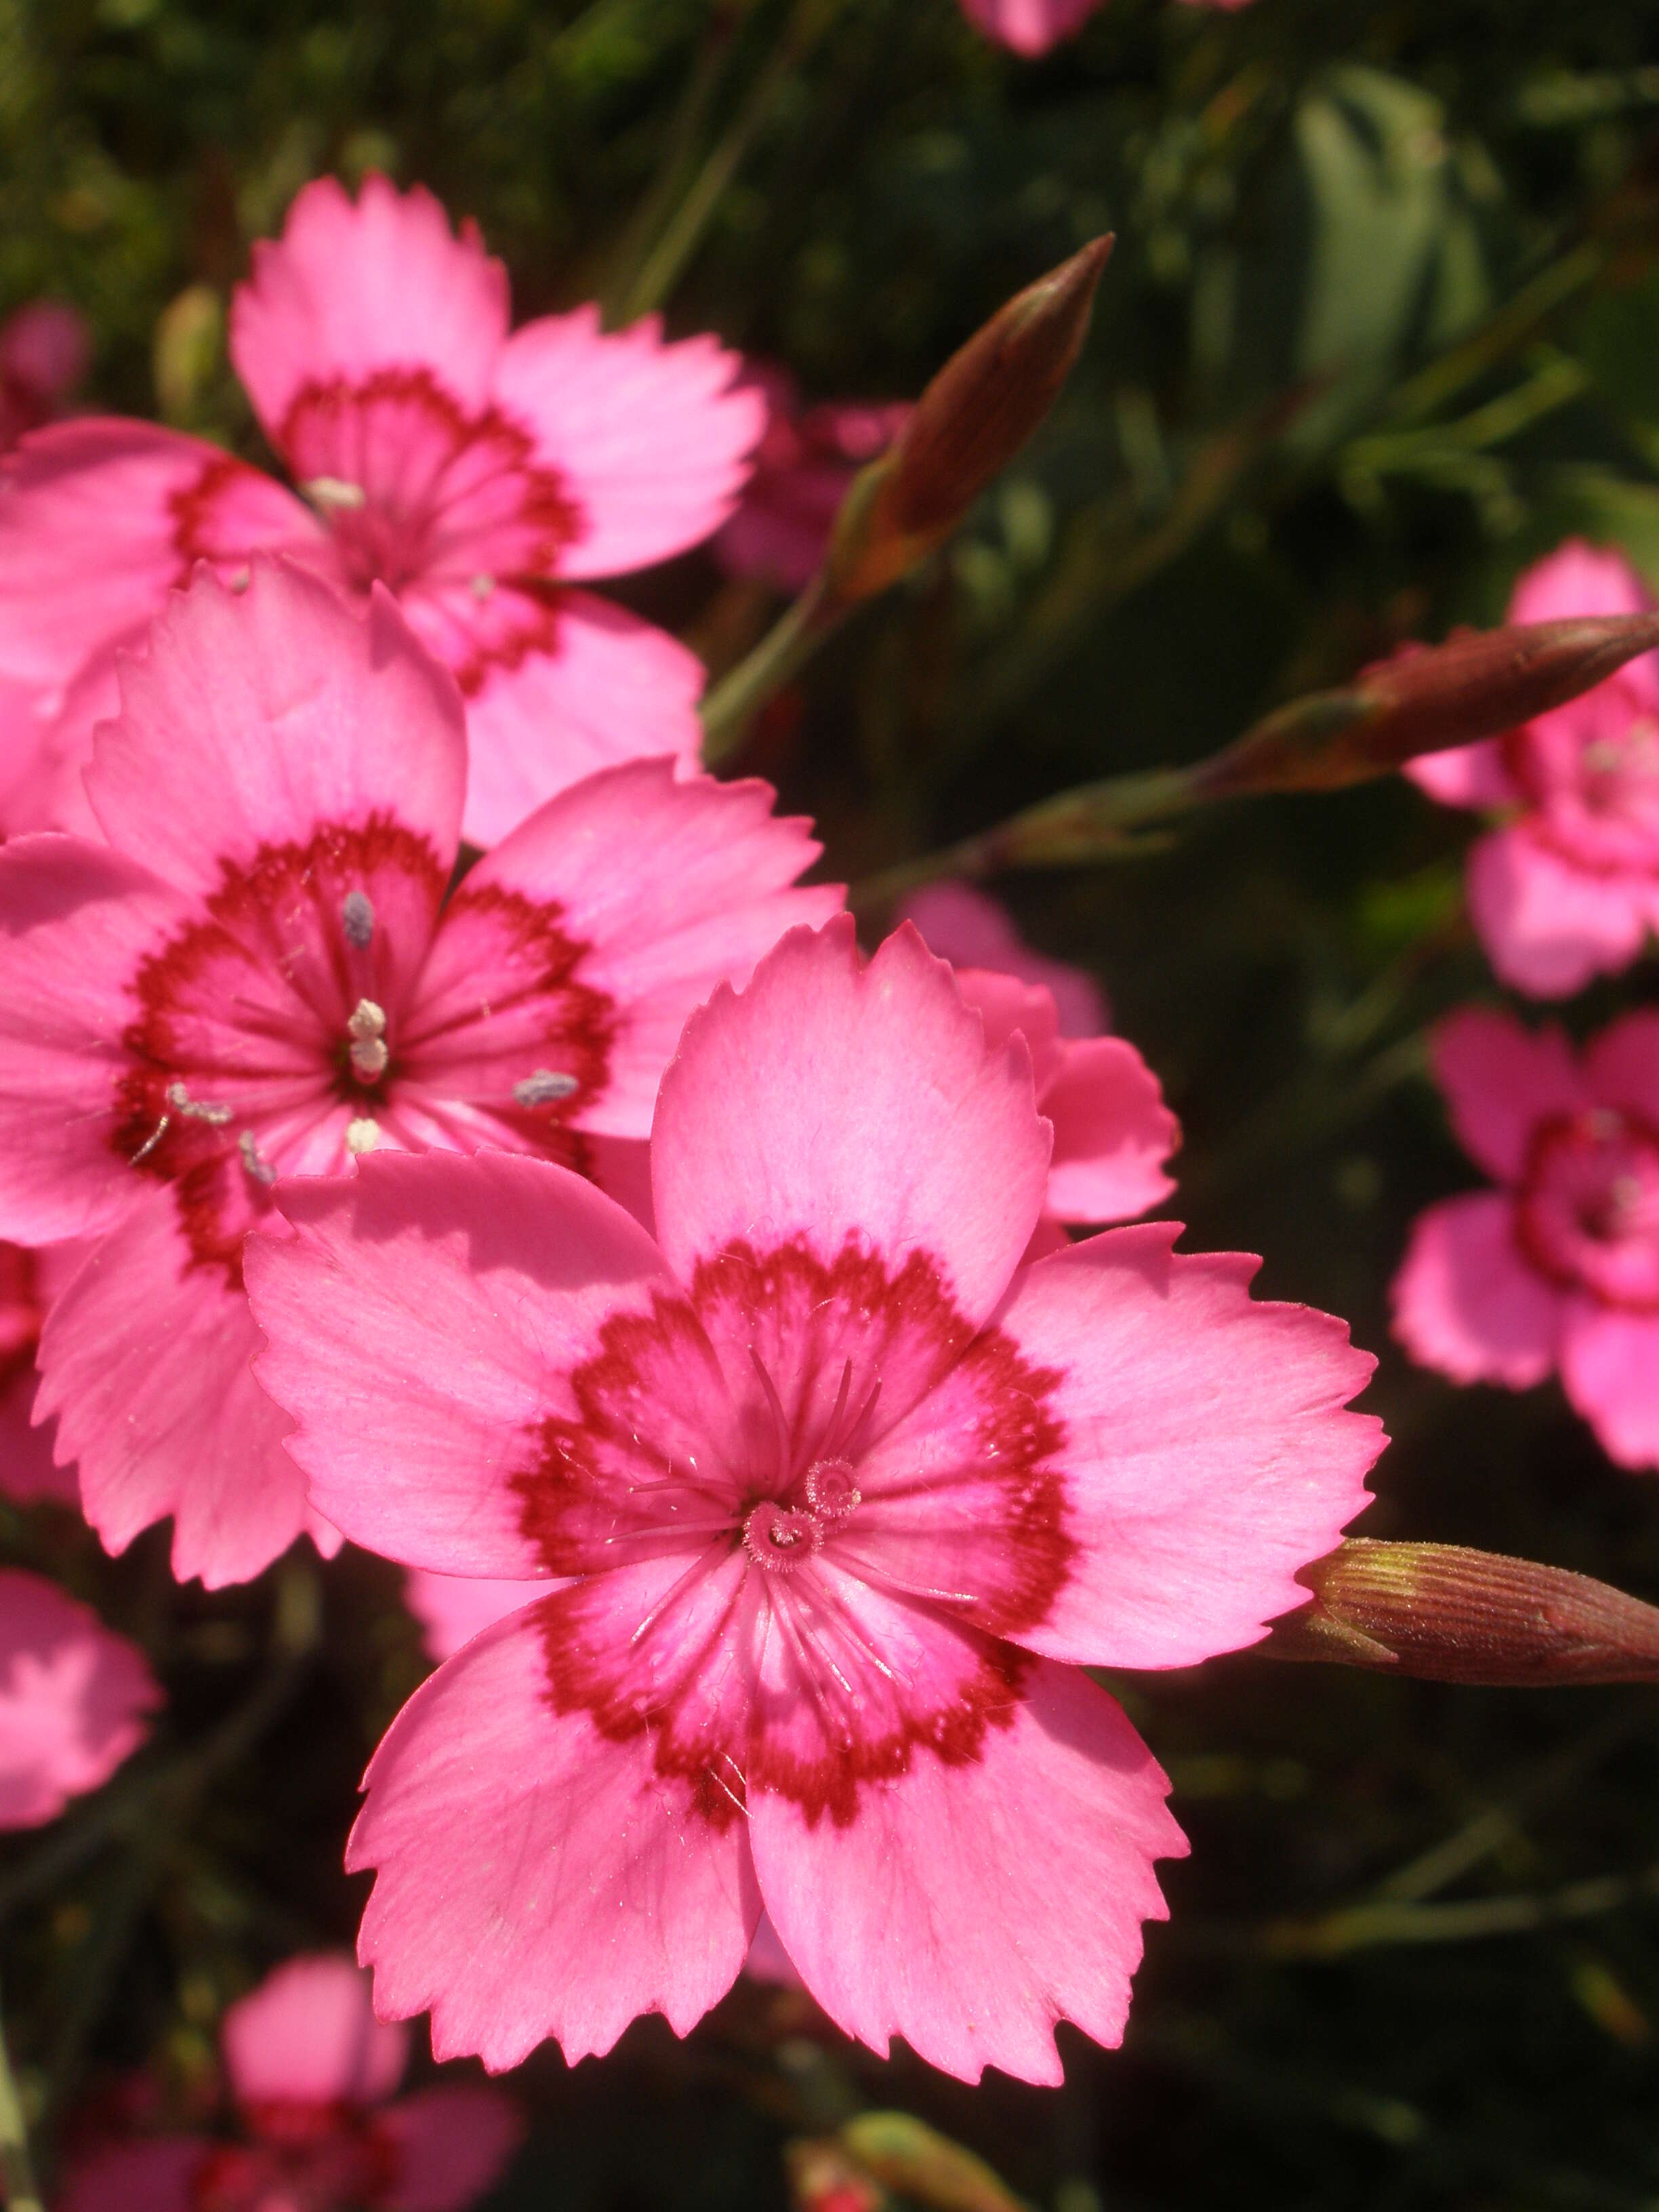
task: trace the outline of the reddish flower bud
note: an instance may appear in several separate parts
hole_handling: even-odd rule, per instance
[[[1595,687],[1629,660],[1659,646],[1659,613],[1583,617],[1457,635],[1437,647],[1413,647],[1365,670],[1352,686],[1310,695],[1272,714],[1194,774],[1197,795],[1208,798],[1266,791],[1329,791],[1396,769],[1409,758],[1501,734]]]
[[[1355,1540],[1303,1570],[1297,1578],[1315,1593],[1313,1604],[1277,1623],[1263,1650],[1277,1658],[1322,1661],[1464,1684],[1522,1686],[1659,1680],[1659,1610],[1582,1574],[1456,1546]]]
[[[866,598],[896,580],[954,530],[975,499],[1016,454],[1048,413],[1079,355],[1087,331],[1095,291],[1115,240],[1103,235],[1010,301],[951,358],[924,390],[912,416],[890,452],[857,478],[838,518],[827,563],[829,596],[843,603]]]

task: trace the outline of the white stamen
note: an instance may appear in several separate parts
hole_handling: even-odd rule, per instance
[[[276,1170],[261,1154],[252,1131],[245,1129],[239,1134],[238,1147],[244,1170],[252,1180],[261,1186],[268,1186],[276,1180]]]
[[[372,942],[375,917],[372,902],[362,890],[352,890],[344,898],[342,908],[342,925],[348,942],[358,950],[367,949]]]
[[[390,1057],[385,1041],[386,1018],[383,1007],[366,998],[361,999],[346,1024],[352,1041],[349,1053],[354,1071],[362,1081],[373,1083],[384,1074]]]
[[[496,580],[493,576],[483,573],[473,574],[471,580],[470,588],[474,598],[480,602],[485,601],[492,596],[496,586]]]
[[[349,481],[325,475],[310,479],[301,486],[303,495],[322,510],[352,510],[362,508],[366,504],[366,495],[362,487]]]
[[[234,572],[228,580],[228,588],[234,593],[239,595],[246,592],[251,583],[251,568],[245,565]]]
[[[194,1101],[190,1097],[183,1083],[176,1081],[168,1086],[166,1095],[168,1104],[186,1118],[198,1120],[214,1126],[222,1126],[233,1119],[233,1109],[228,1105]]]
[[[345,1145],[349,1154],[357,1157],[372,1151],[378,1144],[380,1133],[379,1123],[372,1118],[362,1117],[354,1119],[348,1123],[345,1133]]]
[[[515,1103],[523,1108],[535,1108],[552,1103],[569,1097],[580,1088],[580,1079],[567,1073],[541,1068],[512,1085],[512,1095]]]
[[[170,1124],[170,1116],[163,1113],[153,1133],[131,1158],[131,1164],[137,1165],[145,1160],[161,1141]]]

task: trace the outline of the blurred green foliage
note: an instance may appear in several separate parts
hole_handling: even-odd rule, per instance
[[[1652,10],[1624,0],[1261,0],[1242,13],[1116,0],[1046,64],[1024,64],[981,41],[945,0],[0,0],[0,309],[46,291],[89,317],[94,400],[258,448],[223,350],[228,290],[307,176],[382,167],[475,216],[511,268],[519,311],[662,289],[668,320],[787,361],[814,395],[908,396],[1001,299],[1105,227],[1119,234],[1085,358],[1048,428],[943,556],[840,636],[747,758],[822,819],[836,871],[855,878],[1082,779],[1207,752],[1279,700],[1346,677],[1404,637],[1498,617],[1516,570],[1572,530],[1622,546],[1659,586],[1659,74]],[[1659,1933],[1644,1880],[1659,1856],[1654,1708],[1646,1692],[1501,1695],[1282,1668],[1241,1656],[1187,1675],[1116,1684],[1172,1775],[1194,1856],[1172,1871],[1124,2053],[1070,2046],[1065,2092],[958,2086],[848,2050],[801,2000],[744,1985],[685,2046],[648,2021],[602,2067],[538,2056],[521,2077],[538,2131],[501,2209],[779,2204],[784,2136],[833,2127],[864,2103],[924,2114],[1054,2212],[1261,2206],[1647,2209],[1659,2203]],[[1223,812],[1111,866],[1002,885],[1034,939],[1098,971],[1186,1122],[1181,1204],[1198,1243],[1265,1252],[1264,1290],[1343,1312],[1383,1362],[1372,1399],[1393,1433],[1367,1533],[1454,1538],[1534,1554],[1659,1593],[1659,1490],[1609,1468],[1555,1393],[1454,1392],[1389,1348],[1384,1291],[1415,1210],[1469,1179],[1422,1073],[1425,1025],[1492,983],[1461,916],[1462,822],[1395,785]],[[422,1666],[389,1570],[350,1557],[328,1571],[321,1652],[270,1728],[160,1834],[143,1824],[29,1894],[5,1931],[17,2040],[58,2121],[118,2066],[152,2057],[179,2101],[209,2067],[218,2008],[283,1953],[350,1935],[360,1893],[337,1870],[362,1759]],[[149,1642],[173,1692],[172,1740],[193,1742],[257,1681],[269,1591],[171,1598],[156,1532],[113,1565],[44,1518],[7,1516],[7,1548],[63,1576]],[[1536,1925],[1487,1940],[1429,1933],[1321,1955],[1305,1925],[1377,1894],[1418,1899],[1534,1897]],[[728,662],[772,612],[690,556],[628,594]],[[1566,1010],[1577,1029],[1655,989],[1651,964]],[[1576,1919],[1548,1903],[1568,1883],[1611,1875],[1628,1887]],[[1303,1955],[1264,1929],[1304,1923]]]

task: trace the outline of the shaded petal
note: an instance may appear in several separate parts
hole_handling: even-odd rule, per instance
[[[405,1577],[404,1594],[405,1603],[422,1627],[422,1647],[435,1663],[449,1658],[483,1630],[549,1592],[549,1580],[525,1581],[463,1577],[413,1569]]]
[[[1659,1124],[1659,1010],[1647,1008],[1627,1013],[1602,1030],[1584,1049],[1585,1085],[1595,1103],[1631,1109],[1653,1123]]]
[[[1480,1192],[1443,1201],[1419,1215],[1391,1290],[1395,1334],[1416,1361],[1463,1383],[1486,1380],[1522,1390],[1541,1382],[1554,1366],[1563,1316],[1562,1293],[1528,1263],[1515,1238],[1513,1203],[1505,1194]]]
[[[98,2151],[71,2163],[57,2200],[57,2212],[192,2212],[194,2174],[214,2148],[209,2140],[185,2137],[125,2145]]]
[[[514,829],[543,804],[588,775],[626,760],[672,756],[689,766],[696,763],[702,735],[696,708],[705,681],[702,661],[667,633],[592,593],[562,592],[553,645],[550,650],[533,649],[513,664],[486,664],[480,687],[467,701],[471,761],[465,829],[468,842],[488,848]]]
[[[1471,915],[1483,945],[1499,978],[1516,989],[1537,997],[1564,997],[1577,992],[1599,974],[1617,972],[1632,961],[1640,951],[1652,919],[1653,888],[1645,879],[1623,875],[1598,876],[1574,867],[1522,826],[1494,832],[1477,842],[1468,859],[1468,892]]]
[[[505,268],[486,254],[476,225],[468,220],[455,236],[442,205],[421,186],[401,193],[384,176],[370,174],[355,204],[337,179],[323,178],[305,185],[289,206],[281,240],[254,244],[250,277],[234,292],[229,326],[229,356],[265,428],[280,447],[283,422],[295,398],[309,384],[362,381],[378,368],[428,368],[457,401],[476,409],[487,401],[490,375],[509,326],[509,294]]]
[[[907,896],[898,909],[900,918],[911,920],[934,953],[961,969],[995,970],[1051,993],[1058,1013],[1060,1035],[1072,1038],[1096,1035],[1108,1028],[1109,1016],[1104,997],[1094,977],[1081,969],[1038,953],[1023,939],[1001,901],[964,881],[948,879],[929,884]]]
[[[1386,1441],[1377,1419],[1343,1410],[1371,1376],[1376,1361],[1351,1345],[1346,1323],[1303,1306],[1251,1300],[1247,1287],[1260,1262],[1241,1255],[1174,1255],[1178,1224],[1106,1231],[1023,1271],[997,1322],[1029,1363],[1056,1375],[1043,1409],[1061,1422],[1064,1437],[1052,1453],[1064,1480],[1071,1570],[1043,1620],[1008,1632],[1018,1643],[1055,1657],[1126,1667],[1179,1667],[1255,1641],[1273,1618],[1306,1599],[1296,1570],[1333,1549],[1344,1526],[1367,1502],[1364,1476]]]
[[[1040,1092],[1039,1109],[1054,1124],[1054,1152],[1048,1185],[1048,1212],[1063,1220],[1092,1224],[1128,1219],[1162,1202],[1176,1187],[1162,1166],[1180,1143],[1180,1124],[1164,1103],[1160,1083],[1136,1049],[1122,1038],[1101,1037],[1066,1044],[1060,1072]]]
[[[136,1646],[105,1628],[95,1614],[46,1579],[15,1569],[0,1568],[0,1830],[36,1826],[55,1818],[70,1799],[101,1784],[145,1737],[147,1715],[163,1701],[143,1656]]]
[[[1575,1295],[1565,1301],[1560,1346],[1560,1375],[1568,1399],[1592,1427],[1605,1452],[1620,1466],[1632,1469],[1659,1469],[1659,1315],[1599,1306]]]
[[[1039,1098],[1063,1064],[1064,1055],[1060,1035],[1057,1004],[1051,991],[1040,984],[1021,981],[1009,973],[953,964],[956,982],[965,1003],[981,1014],[988,1048],[1000,1048],[1018,1031],[1024,1039],[1031,1057],[1034,1084]]]
[[[535,436],[538,459],[553,467],[583,519],[579,534],[561,559],[561,574],[577,579],[605,576],[647,565],[701,541],[732,512],[766,421],[765,401],[751,388],[732,388],[742,359],[707,336],[665,344],[656,315],[613,334],[600,331],[598,308],[589,305],[566,315],[541,317],[513,333],[500,357],[493,387],[497,402]]]
[[[57,695],[94,653],[118,643],[136,644],[199,556],[241,560],[256,547],[305,544],[320,538],[315,518],[276,483],[205,442],[156,426],[118,418],[86,418],[54,426],[27,440],[0,471],[0,670]],[[210,497],[211,526],[195,514],[195,504]]]
[[[1444,1097],[1454,1131],[1468,1155],[1496,1181],[1515,1182],[1523,1173],[1534,1133],[1541,1120],[1577,1113],[1592,1102],[1590,1086],[1580,1073],[1571,1042],[1557,1026],[1531,1031],[1512,1016],[1492,1009],[1473,1006],[1460,1010],[1437,1026],[1432,1038],[1433,1073]]]
[[[763,1899],[784,1948],[813,1997],[843,2029],[884,2055],[895,2033],[930,2064],[971,2082],[990,2064],[1024,2080],[1056,2085],[1063,2077],[1053,2026],[1066,2018],[1108,2046],[1121,2041],[1145,1920],[1166,1917],[1152,1865],[1187,1848],[1164,1802],[1169,1784],[1118,1706],[1079,1671],[1034,1662],[1013,1706],[988,1730],[977,1759],[955,1765],[923,1748],[901,1778],[862,1794],[852,1822],[808,1821],[791,1801],[769,1793],[753,1800],[749,1830]]]
[[[21,1505],[46,1501],[79,1509],[79,1482],[74,1464],[58,1467],[55,1456],[55,1427],[50,1423],[34,1426],[31,1416],[38,1379],[32,1367],[0,1389],[0,1496]]]
[[[758,961],[791,927],[826,922],[843,904],[841,887],[790,888],[822,851],[805,817],[775,817],[773,789],[757,780],[726,784],[702,775],[678,779],[672,761],[638,762],[589,777],[544,807],[477,866],[461,896],[495,885],[560,908],[560,928],[590,948],[578,965],[578,981],[605,994],[615,1012],[605,1091],[581,1115],[581,1127],[639,1138],[648,1134],[659,1083],[689,1017],[722,981],[742,988]]]
[[[204,571],[153,628],[147,655],[122,667],[120,715],[100,730],[86,785],[94,811],[113,845],[144,854],[167,880],[204,895],[218,889],[226,866],[246,866],[270,847],[308,843],[324,825],[358,829],[390,817],[428,840],[441,877],[448,875],[458,847],[465,768],[465,714],[452,679],[415,641],[392,599],[377,586],[365,621],[319,580],[286,562],[258,560],[240,593]]]
[[[124,1222],[98,1243],[52,1306],[41,1336],[40,1412],[58,1414],[59,1456],[79,1460],[84,1514],[112,1553],[120,1553],[143,1528],[173,1515],[172,1571],[179,1581],[198,1576],[210,1589],[251,1578],[282,1553],[308,1525],[303,1476],[282,1448],[289,1421],[254,1382],[251,1363],[259,1340],[245,1297],[218,1268],[198,1265],[179,1228],[172,1190],[147,1186]]]
[[[1653,603],[1637,572],[1620,551],[1593,546],[1583,538],[1571,538],[1522,572],[1512,591],[1506,619],[1512,624],[1537,623],[1578,617],[1631,616],[1646,611]]]
[[[377,2212],[462,2212],[494,2185],[525,2137],[525,2123],[516,2103],[504,2092],[479,2085],[431,2087],[399,2100],[375,2117],[374,2132],[392,2147],[398,2163],[398,2179],[376,2197]]]
[[[139,1189],[139,1178],[124,1169],[114,1142],[126,1115],[117,1089],[131,1059],[121,1041],[137,1008],[129,985],[141,962],[190,919],[195,909],[139,864],[100,845],[49,834],[15,841],[0,850],[0,1234],[31,1244],[97,1231],[118,1220]]]
[[[374,2016],[369,1980],[346,1953],[331,1953],[289,1960],[225,2012],[221,2030],[222,2051],[233,2093],[244,2108],[261,2103],[374,2104],[392,2096],[401,2080],[408,2057],[408,2032],[402,2026],[380,2022]]]
[[[510,1478],[541,1462],[540,1425],[549,1415],[574,1413],[567,1377],[592,1352],[610,1315],[648,1307],[653,1289],[673,1291],[655,1245],[627,1212],[581,1178],[544,1162],[489,1152],[470,1159],[435,1154],[368,1156],[350,1181],[312,1180],[278,1186],[278,1202],[298,1233],[250,1238],[245,1263],[254,1313],[270,1343],[257,1364],[260,1382],[299,1424],[288,1449],[309,1477],[315,1506],[349,1536],[386,1556],[445,1573],[532,1579],[545,1564],[521,1531],[521,1505]]]
[[[568,2061],[608,2051],[633,2017],[657,2010],[683,2035],[736,1979],[760,1910],[743,1821],[717,1830],[694,1813],[689,1785],[654,1773],[648,1735],[608,1740],[584,1712],[556,1713],[550,1698],[539,1617],[564,1601],[556,1595],[484,1632],[418,1690],[389,1729],[368,1770],[368,1800],[347,1848],[349,1870],[380,1870],[362,1923],[358,1954],[374,1969],[377,2008],[395,2018],[431,2009],[433,2048],[439,2058],[476,2051],[493,2071],[515,2065],[544,2038],[556,2037]]]
[[[851,1238],[866,1241],[896,1272],[914,1252],[932,1257],[965,1318],[982,1321],[1004,1291],[1043,1206],[1049,1132],[1036,1115],[1024,1040],[988,1054],[981,1022],[908,924],[862,965],[849,919],[816,933],[793,930],[761,964],[741,997],[723,987],[687,1026],[678,1054],[662,1081],[653,1139],[653,1181],[659,1241],[679,1276],[736,1241],[766,1250],[799,1238],[823,1261],[833,1262]]]
[[[1490,739],[1420,756],[1404,763],[1403,773],[1427,794],[1443,805],[1474,810],[1512,804],[1520,795],[1505,766],[1501,741]]]

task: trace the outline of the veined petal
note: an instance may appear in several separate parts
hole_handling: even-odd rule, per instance
[[[377,2008],[392,2018],[431,2009],[434,2052],[441,2058],[475,2051],[493,2071],[516,2065],[544,2037],[556,2037],[569,2062],[608,2051],[634,2016],[657,2010],[683,2035],[735,1980],[760,1911],[744,1821],[717,1829],[695,1815],[687,1784],[656,1774],[649,1736],[607,1737],[585,1711],[558,1712],[550,1697],[540,1615],[565,1601],[557,1595],[484,1632],[416,1691],[379,1747],[365,1779],[368,1799],[349,1844],[348,1867],[379,1870],[360,1935],[359,1956],[374,1969]]]
[[[310,1480],[314,1504],[348,1535],[388,1556],[441,1572],[529,1579],[546,1572],[545,1560],[522,1532],[522,1505],[511,1479],[539,1463],[541,1423],[571,1410],[567,1381],[612,1314],[645,1308],[653,1290],[673,1291],[655,1245],[628,1213],[582,1179],[545,1163],[492,1153],[471,1159],[436,1152],[417,1157],[369,1156],[349,1182],[300,1181],[279,1188],[279,1202],[297,1233],[249,1239],[246,1266],[254,1313],[270,1343],[257,1368],[262,1384],[299,1424],[289,1450]]]
[[[1364,1477],[1385,1441],[1378,1419],[1343,1410],[1370,1378],[1376,1361],[1351,1345],[1345,1323],[1304,1307],[1251,1300],[1247,1286],[1259,1262],[1237,1255],[1175,1255],[1176,1224],[1106,1231],[1021,1272],[997,1323],[1030,1365],[1055,1376],[1043,1407],[1063,1431],[1052,1455],[1066,1493],[1065,1533],[1074,1547],[1069,1571],[1043,1619],[1007,1632],[1020,1644],[1055,1658],[1127,1667],[1179,1667],[1256,1641],[1273,1618],[1306,1599],[1296,1570],[1334,1548],[1346,1523],[1368,1502]]]
[[[250,279],[237,287],[231,306],[230,356],[267,432],[280,448],[283,422],[295,398],[307,385],[362,380],[380,368],[428,368],[464,406],[481,405],[508,326],[509,295],[505,268],[486,254],[476,225],[468,221],[455,236],[441,204],[421,186],[402,193],[382,175],[370,174],[355,204],[337,179],[317,179],[301,191],[289,207],[281,239],[254,245]]]
[[[731,513],[765,424],[764,400],[754,390],[733,387],[742,361],[708,336],[665,343],[659,318],[650,317],[620,332],[602,333],[597,307],[586,305],[567,315],[538,318],[513,334],[501,353],[494,378],[494,395],[500,406],[534,434],[538,459],[555,470],[581,514],[583,527],[561,562],[561,574],[574,578],[603,577],[645,566],[701,541]]]
[[[752,1801],[749,1829],[763,1897],[781,1942],[811,1994],[843,2030],[885,2055],[896,2033],[927,2063],[971,2082],[990,2064],[1020,2079],[1054,2085],[1063,2077],[1052,2030],[1064,2018],[1108,2046],[1121,2041],[1146,1920],[1166,1917],[1152,1863],[1185,1852],[1185,1841],[1164,1803],[1168,1784],[1118,1706],[1081,1673],[1035,1661],[973,1759],[961,1764],[921,1748],[905,1774],[862,1795],[850,1822],[810,1817],[788,1797],[761,1793]]]
[[[1578,1113],[1591,1103],[1589,1085],[1579,1070],[1571,1045],[1558,1026],[1530,1030],[1509,1014],[1485,1007],[1463,1008],[1438,1025],[1432,1042],[1433,1067],[1455,1133],[1469,1158],[1496,1180],[1513,1184],[1523,1172],[1534,1131],[1544,1119]]]
[[[153,628],[147,656],[122,668],[120,714],[100,730],[86,785],[94,809],[112,845],[145,854],[167,879],[201,895],[217,890],[228,868],[246,868],[276,847],[307,845],[323,826],[359,830],[389,818],[428,841],[441,876],[447,876],[458,847],[465,769],[465,714],[451,678],[416,642],[390,596],[376,591],[365,622],[322,581],[285,562],[258,560],[240,593],[204,572]]]
[[[1100,1037],[1066,1042],[1059,1071],[1040,1092],[1040,1110],[1053,1124],[1054,1136],[1048,1190],[1048,1211],[1063,1221],[1095,1224],[1129,1219],[1163,1202],[1176,1186],[1163,1167],[1181,1140],[1179,1123],[1164,1104],[1160,1084],[1135,1048],[1120,1037]]]
[[[690,1022],[659,1093],[653,1139],[653,1180],[659,1238],[674,1271],[687,1280],[698,1262],[737,1243],[766,1250],[798,1241],[832,1264],[852,1238],[868,1243],[895,1272],[915,1252],[936,1263],[959,1310],[970,1322],[984,1319],[1003,1292],[1042,1208],[1049,1149],[1048,1128],[1036,1115],[1024,1041],[988,1053],[981,1022],[908,924],[861,964],[849,920],[817,933],[793,930],[761,964],[741,997],[723,988]]]

